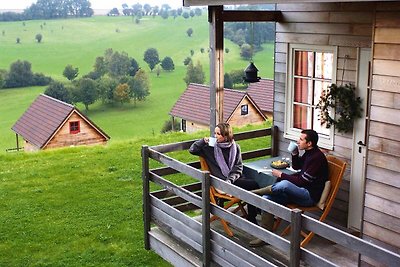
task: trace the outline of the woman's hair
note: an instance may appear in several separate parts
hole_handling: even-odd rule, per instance
[[[217,127],[221,130],[220,131],[222,136],[225,137],[226,141],[228,142],[232,142],[233,140],[233,131],[231,126],[227,123],[221,123],[216,126]]]

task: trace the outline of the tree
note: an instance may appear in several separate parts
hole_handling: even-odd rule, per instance
[[[240,57],[241,56],[243,58],[248,60],[248,59],[252,58],[253,54],[252,46],[248,44],[243,44],[241,47]]]
[[[114,99],[116,102],[120,102],[122,106],[123,103],[129,103],[130,101],[130,89],[128,84],[126,83],[121,83],[123,84],[119,84],[115,89],[114,94],[113,92]]]
[[[52,81],[46,89],[44,93],[45,94],[52,97],[67,103],[72,103],[71,95],[70,93],[64,85],[63,83],[56,81]]]
[[[187,57],[183,60],[185,61],[183,62],[186,67],[191,61],[192,63],[192,58],[191,57]]]
[[[120,14],[118,9],[116,8],[112,8],[107,15],[110,16],[119,16]]]
[[[6,85],[5,87],[9,88],[20,87],[24,87],[29,86],[33,84],[33,73],[31,69],[31,63],[27,61],[23,61],[17,60],[17,61],[11,64],[6,80]]]
[[[144,61],[148,64],[151,71],[153,70],[156,65],[160,62],[158,51],[154,48],[150,48],[146,50],[144,54]]]
[[[193,33],[193,29],[191,28],[189,28],[186,32],[189,38],[190,37],[191,37]]]
[[[79,79],[76,85],[77,91],[76,89],[75,99],[76,97],[75,102],[80,102],[84,104],[87,112],[89,109],[89,105],[94,103],[97,100],[98,94],[96,87],[96,83],[94,80],[87,78],[82,78],[80,79]]]
[[[17,37],[16,39],[16,43],[19,44],[20,44],[20,37]]]
[[[149,94],[150,94],[149,89],[149,79],[145,71],[141,69],[139,69],[134,78],[130,80],[131,94],[131,96],[134,100],[134,105],[136,105],[136,101],[144,101]]]
[[[199,8],[195,8],[195,10],[194,11],[196,16],[201,16],[202,14],[202,10]]]
[[[189,13],[185,11],[185,12],[182,13],[182,17],[186,19],[188,19],[190,17]]]
[[[202,84],[205,82],[205,73],[203,72],[201,63],[198,61],[196,64],[196,66],[193,65],[193,62],[190,62],[187,67],[187,72],[185,77],[184,80],[187,86],[188,85],[191,83],[195,83]]]
[[[35,38],[39,44],[40,43],[41,43],[43,37],[42,34],[38,33],[39,34],[36,34]]]
[[[174,63],[171,57],[166,56],[161,62],[161,67],[164,69],[162,70],[171,71],[175,69]]]
[[[101,99],[103,103],[110,103],[114,101],[114,92],[118,84],[117,80],[114,79],[108,76],[104,76],[97,80],[97,85],[99,96]]]
[[[233,83],[231,77],[229,73],[225,73],[224,76],[224,88],[228,88],[232,89],[233,87]]]
[[[79,69],[77,68],[73,68],[73,66],[69,64],[69,65],[66,66],[63,72],[63,76],[67,78],[70,81],[74,80],[78,75],[79,73]]]
[[[130,73],[131,67],[131,60],[128,55],[128,54],[124,52],[121,53],[117,52],[113,52],[106,63],[108,72],[112,77],[117,77],[127,75]]]
[[[233,70],[230,72],[229,73],[231,79],[233,84],[243,84],[243,80],[244,74],[245,76],[244,70],[239,69],[237,70]]]
[[[5,86],[6,79],[7,75],[7,71],[3,69],[0,69],[0,89],[4,88]]]

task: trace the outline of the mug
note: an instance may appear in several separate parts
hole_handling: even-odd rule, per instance
[[[212,147],[214,147],[216,143],[217,139],[214,137],[209,137],[209,140],[208,145]]]
[[[297,149],[297,143],[293,141],[292,140],[289,144],[288,149],[288,151],[292,153],[293,152]]]

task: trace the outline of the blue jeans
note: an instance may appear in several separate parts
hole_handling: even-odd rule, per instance
[[[286,180],[282,180],[272,185],[271,192],[272,190],[272,194],[262,196],[265,198],[275,202],[279,204],[284,205],[291,203],[297,204],[301,206],[311,206],[316,205],[314,201],[311,197],[308,190],[304,188],[296,186],[296,185]]]

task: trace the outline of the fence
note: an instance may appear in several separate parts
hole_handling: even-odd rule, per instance
[[[209,266],[213,265],[228,266],[275,266],[273,262],[258,255],[240,244],[233,241],[216,232],[210,228],[210,214],[214,214],[240,229],[267,242],[280,250],[288,253],[288,266],[299,266],[301,262],[314,266],[336,266],[334,263],[300,246],[301,236],[301,229],[306,229],[358,253],[374,259],[388,266],[400,266],[400,255],[363,240],[303,214],[298,210],[291,210],[233,185],[227,183],[205,172],[199,170],[199,162],[183,163],[165,154],[166,153],[188,149],[194,141],[189,141],[152,147],[142,146],[143,209],[145,249],[152,249],[161,256],[177,266]],[[209,190],[210,184],[249,203],[275,215],[290,223],[291,231],[289,240],[266,230],[216,205],[210,203],[209,196]],[[272,141],[272,147],[242,153],[244,160],[268,155],[276,155],[276,146],[277,138],[273,135],[278,129],[272,128],[243,133],[235,135],[236,141],[271,135]],[[198,182],[185,185],[177,185],[162,177],[176,173],[180,173],[195,178]],[[172,242],[156,237],[157,233],[151,226],[153,222],[158,228],[172,237]],[[202,216],[201,223],[183,212],[201,208]],[[150,158],[167,166],[150,170],[149,164]],[[150,193],[150,182],[161,185],[164,189]],[[179,246],[185,247],[189,257],[176,252]]]

